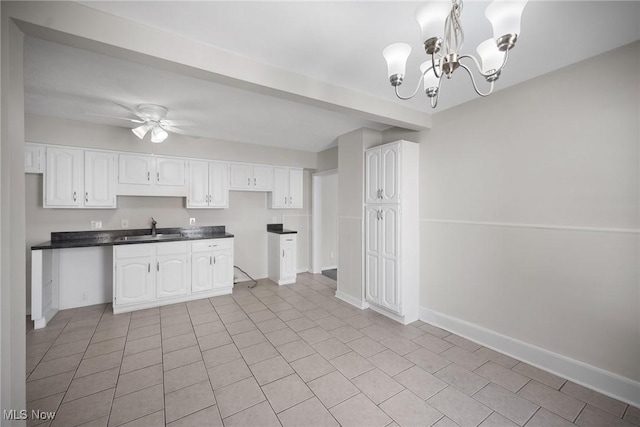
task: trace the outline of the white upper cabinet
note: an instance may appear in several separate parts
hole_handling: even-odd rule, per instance
[[[274,167],[274,174],[273,191],[271,197],[271,208],[277,209],[286,208],[303,208],[303,170],[298,168]]]
[[[398,176],[399,156],[399,145],[391,145],[369,150],[365,152],[365,173],[366,177],[365,196],[365,203],[399,203],[400,192]]]
[[[46,168],[43,199],[43,207],[80,207],[82,203],[83,181],[82,183],[83,159],[83,151],[79,149],[48,147],[46,151]]]
[[[29,143],[25,143],[25,152],[24,163],[25,173],[43,173],[45,168],[45,147],[42,145]]]
[[[117,194],[124,195],[159,196],[187,196],[186,173],[186,163],[183,159],[177,158],[146,155],[128,154],[119,154],[118,183]]]
[[[228,208],[229,177],[229,165],[224,162],[189,161],[188,168],[188,183],[187,208]]]
[[[273,187],[273,174],[274,168],[270,166],[239,163],[230,163],[230,179],[229,188],[232,190],[259,191],[271,191]]]
[[[115,208],[116,204],[116,154],[107,152],[85,151],[84,156],[84,207],[90,207]]]

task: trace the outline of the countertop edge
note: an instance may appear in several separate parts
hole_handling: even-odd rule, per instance
[[[187,236],[157,240],[149,240],[105,241],[98,241],[92,240],[83,241],[79,239],[65,242],[60,242],[52,243],[51,241],[31,246],[31,250],[63,249],[72,248],[92,247],[111,246],[138,244],[158,243],[171,242],[186,241],[203,240],[229,238],[234,238],[234,234],[226,233],[223,235],[214,235],[191,237]]]

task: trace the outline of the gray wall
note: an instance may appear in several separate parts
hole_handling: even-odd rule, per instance
[[[338,172],[321,177],[321,216],[322,220],[321,227],[321,239],[322,247],[321,268],[324,269],[337,267],[337,262],[338,256],[337,252],[338,232]]]
[[[433,129],[422,133],[392,131],[384,133],[385,142],[402,138],[421,142],[420,158],[421,274],[421,306],[489,329],[634,380],[640,380],[640,235],[639,164],[640,42],[610,52],[435,115]]]
[[[338,169],[339,151],[338,146],[336,146],[320,152],[319,152],[317,156],[317,170],[318,172],[327,170]]]

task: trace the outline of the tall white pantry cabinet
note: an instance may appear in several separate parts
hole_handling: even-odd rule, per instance
[[[364,208],[365,220],[364,240],[365,250],[365,297],[371,308],[376,311],[404,324],[418,320],[419,308],[419,258],[418,165],[419,149],[418,144],[401,140],[365,150],[365,204]]]

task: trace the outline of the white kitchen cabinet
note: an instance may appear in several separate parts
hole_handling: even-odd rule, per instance
[[[259,191],[271,191],[273,188],[273,168],[272,166],[237,163],[230,163],[230,179],[229,188],[232,190]]]
[[[231,290],[233,286],[233,239],[216,239],[212,240],[203,240],[196,242],[192,242],[192,273],[191,292],[216,291]]]
[[[110,152],[88,151],[84,151],[84,207],[99,208],[116,208],[116,155]]]
[[[303,170],[298,168],[274,167],[274,174],[273,191],[271,195],[271,208],[303,208]]]
[[[187,208],[227,208],[229,205],[228,193],[229,189],[229,164],[222,162],[190,161],[188,165],[188,183]]]
[[[24,163],[25,173],[43,173],[45,168],[45,153],[46,149],[44,145],[29,143],[25,143],[25,152]]]
[[[370,202],[365,204],[365,298],[372,309],[404,324],[410,323],[418,319],[419,283],[418,195],[416,183],[418,179],[418,144],[405,141],[398,141],[365,151],[365,200]]]
[[[130,184],[150,186],[152,184],[151,177],[153,166],[153,157],[145,155],[121,154],[119,156],[119,165],[118,184]]]
[[[71,208],[80,207],[82,203],[83,181],[82,183],[83,159],[83,151],[79,149],[48,147],[46,151],[46,168],[44,176],[43,207],[50,208]]]
[[[115,263],[114,307],[146,302],[154,299],[155,269],[151,269],[155,258],[151,256],[146,257],[130,258],[118,260]]]
[[[186,161],[180,158],[120,153],[118,163],[118,183],[117,194],[124,195],[157,196],[186,196],[187,189],[186,180]]]
[[[365,152],[365,203],[400,203],[399,178],[399,146],[393,144],[390,146],[384,146],[370,149]]]
[[[189,290],[189,277],[190,273],[189,269],[187,252],[182,254],[162,255],[157,257],[156,262],[156,270],[157,298],[162,298],[186,295]]]
[[[155,158],[156,176],[156,185],[161,186],[185,186],[185,161],[177,158],[161,157]]]
[[[268,269],[268,274],[270,279],[280,285],[295,283],[297,274],[297,235],[293,233],[287,234],[268,233],[268,250],[269,254]]]

